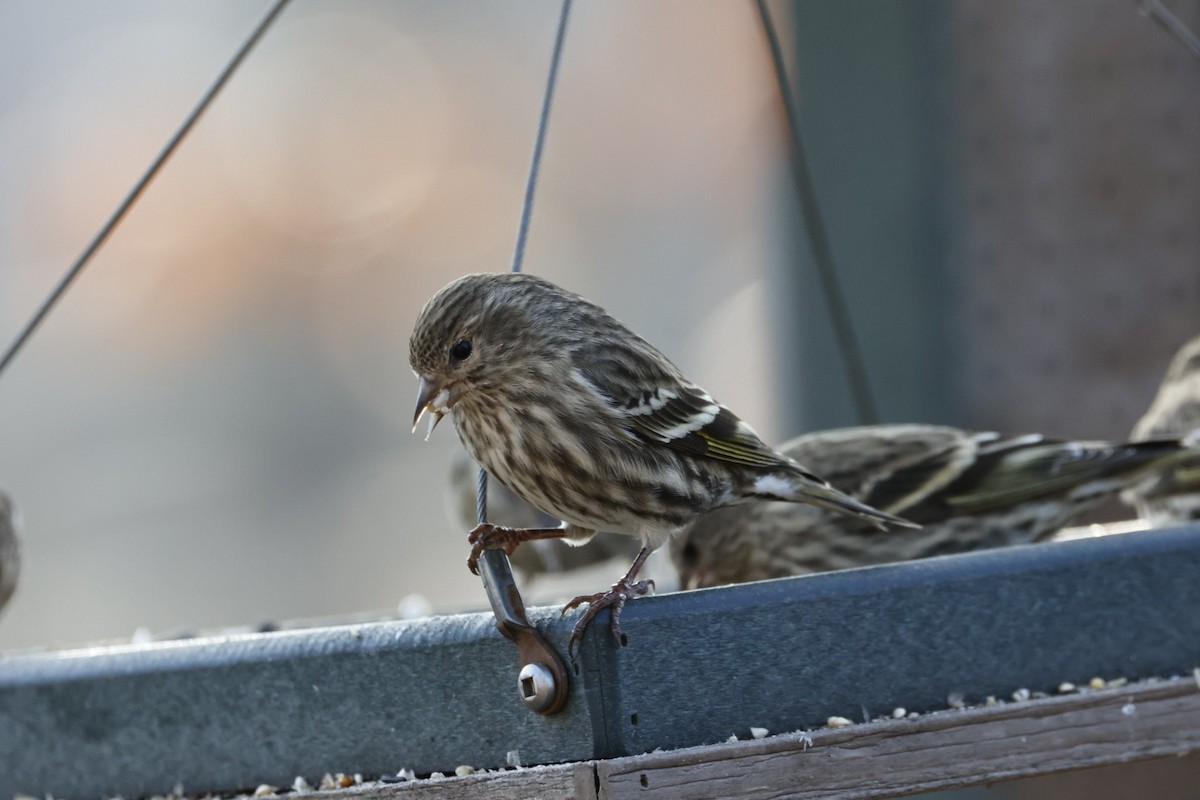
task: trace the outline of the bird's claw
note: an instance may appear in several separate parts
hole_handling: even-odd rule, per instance
[[[567,603],[560,612],[564,615],[568,611],[584,604],[588,606],[574,628],[568,644],[568,653],[573,656],[575,647],[592,620],[606,607],[612,607],[611,631],[617,646],[623,646],[623,636],[619,621],[621,612],[628,599],[645,595],[654,588],[654,581],[649,579],[631,583],[622,578],[607,591],[594,594],[577,596]]]
[[[509,528],[488,523],[482,523],[471,530],[468,536],[468,541],[472,546],[472,550],[467,560],[467,564],[472,574],[479,575],[478,560],[485,550],[503,549],[510,557],[518,545],[525,540],[522,534],[526,533],[520,529]]]

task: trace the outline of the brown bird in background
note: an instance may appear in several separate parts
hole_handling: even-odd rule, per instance
[[[0,491],[0,610],[2,610],[13,594],[16,588],[20,571],[20,553],[19,542],[13,517],[14,511],[10,498]]]
[[[697,588],[900,561],[1043,540],[1104,499],[1149,479],[1190,451],[1177,440],[1125,443],[1057,441],[1039,435],[1011,436],[939,426],[911,424],[870,426],[831,430],[804,435],[781,446],[781,451],[814,469],[861,501],[921,524],[922,528],[880,531],[853,518],[836,517],[818,508],[756,500],[710,512],[682,531],[671,541],[670,553],[684,588]]]
[[[1152,405],[1132,430],[1132,439],[1171,436],[1188,437],[1193,443],[1200,445],[1200,335],[1185,343],[1174,356]],[[1140,516],[1156,527],[1165,527],[1200,520],[1200,454],[1193,458],[1181,459],[1157,475],[1157,480],[1128,489],[1121,497],[1136,508]]]

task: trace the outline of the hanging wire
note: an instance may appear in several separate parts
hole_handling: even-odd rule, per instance
[[[1174,14],[1159,0],[1140,0],[1139,9],[1142,14],[1149,17],[1177,39],[1198,59],[1200,59],[1200,39]]]
[[[5,370],[69,287],[115,230],[144,191],[154,179],[182,141],[188,134],[250,52],[274,22],[290,0],[278,0],[258,24],[217,78],[120,204],[73,263],[52,291],[42,303],[0,360],[0,375]]]
[[[550,115],[570,9],[572,0],[563,0],[550,61],[546,84],[524,196],[519,223],[511,272],[521,272],[541,161]],[[478,522],[482,524],[487,522],[487,503],[488,473],[480,467],[477,488],[476,506]]]
[[[838,341],[860,424],[874,424],[878,422],[878,414],[861,349],[851,321],[849,311],[834,262],[827,232],[819,206],[801,135],[799,114],[779,39],[765,0],[755,0],[770,53],[784,113],[791,153],[792,170],[800,200],[803,218],[814,261]]]

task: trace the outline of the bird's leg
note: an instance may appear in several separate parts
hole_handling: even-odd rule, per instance
[[[484,550],[501,549],[511,556],[516,547],[523,542],[542,539],[562,538],[568,533],[564,527],[536,529],[512,528],[482,522],[468,534],[468,542],[473,545],[467,564],[473,574],[479,575],[478,560]]]
[[[652,580],[633,582],[650,553],[651,548],[643,546],[627,573],[605,592],[575,597],[563,607],[562,614],[586,602],[588,607],[574,628],[568,646],[568,652],[572,653],[576,644],[593,618],[604,608],[612,606],[611,630],[618,647],[622,645],[622,634],[619,622],[620,614],[628,598],[645,595],[655,585]]]

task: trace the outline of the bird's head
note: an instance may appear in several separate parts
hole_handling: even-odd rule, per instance
[[[504,402],[505,392],[519,391],[522,382],[535,375],[552,374],[553,366],[568,357],[560,333],[571,328],[568,318],[576,297],[543,279],[519,273],[482,274],[467,275],[448,284],[430,299],[418,317],[409,341],[409,362],[420,383],[413,424],[414,431],[424,413],[431,413],[430,433],[439,420],[464,398],[495,403]]]
[[[679,576],[681,589],[707,588],[756,579],[754,541],[743,533],[744,521],[742,517],[743,509],[735,506],[718,509],[704,514],[674,535],[669,543],[669,554]]]

